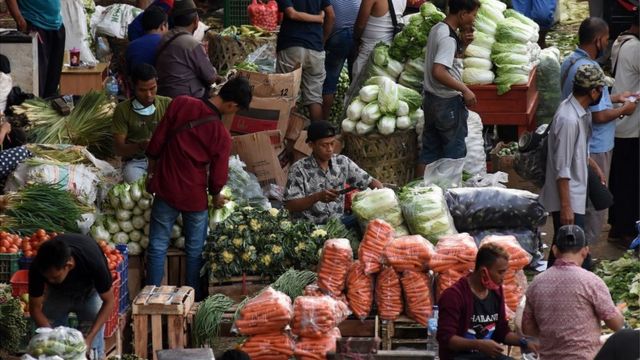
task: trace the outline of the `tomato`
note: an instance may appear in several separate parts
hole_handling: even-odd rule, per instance
[[[17,253],[19,249],[15,245],[11,245],[13,246],[9,247],[8,252],[11,253]]]
[[[32,251],[28,250],[29,251],[24,251],[24,256],[28,258],[30,258],[34,256],[34,253]]]
[[[4,248],[8,248],[11,245],[9,240],[4,239],[0,241],[0,246]]]
[[[7,253],[7,248],[3,246],[0,246],[0,253]]]
[[[38,237],[42,237],[46,235],[46,233],[44,229],[38,229],[35,233]]]

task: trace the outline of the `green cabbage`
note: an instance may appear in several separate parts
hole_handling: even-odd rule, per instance
[[[418,234],[435,243],[440,236],[453,234],[456,233],[452,218],[450,216],[442,188],[435,186],[428,186],[404,187],[400,193],[400,203],[403,215],[412,234]]]
[[[477,46],[491,50],[495,42],[495,40],[492,35],[488,35],[482,32],[476,31],[474,34],[474,39],[471,43],[471,45],[473,45]]]
[[[408,72],[410,75],[423,78],[424,76],[425,63],[425,59],[423,58],[418,58],[408,61],[405,65],[405,72]]]
[[[401,130],[405,130],[410,128],[413,124],[410,117],[408,116],[399,116],[396,120],[396,127]]]
[[[395,115],[398,109],[398,91],[397,86],[392,80],[385,79],[382,83],[379,88],[378,101],[380,112],[384,114],[391,114]]]
[[[477,15],[475,20],[474,25],[477,31],[484,33],[491,36],[495,35],[497,28],[497,24],[488,18],[484,16],[480,15]]]
[[[497,66],[496,74],[499,76],[502,76],[510,74],[517,74],[529,76],[530,73],[533,67],[530,65],[510,65],[507,64],[503,65]]]
[[[503,2],[498,0],[480,0],[481,5],[484,6],[489,6],[502,13],[503,12],[507,9],[507,5]]]
[[[493,44],[492,50],[492,54],[503,53],[513,53],[518,54],[525,55],[529,56],[529,48],[527,45],[512,43],[502,43],[496,42],[498,43]]]
[[[468,68],[474,68],[484,70],[491,70],[493,66],[493,64],[490,60],[481,58],[473,57],[468,57],[463,60],[463,65],[465,70]]]
[[[401,74],[401,75],[399,79],[399,84],[417,91],[421,91],[423,86],[423,76],[415,76],[410,73],[411,72],[406,71]]]
[[[406,102],[399,100],[398,103],[398,109],[396,113],[397,116],[404,116],[408,115],[410,110],[408,105]]]
[[[370,220],[377,219],[381,219],[387,222],[395,228],[403,225],[404,221],[398,200],[393,190],[388,188],[383,189],[365,190],[355,195],[352,204],[352,210],[360,222],[365,226]]]
[[[444,20],[445,16],[445,14],[440,11],[437,7],[430,2],[424,2],[420,7],[420,13],[423,17],[427,18],[435,19],[436,21],[440,21]]]
[[[486,59],[490,59],[491,57],[491,49],[486,48],[478,46],[471,44],[469,44],[466,49],[464,55],[467,57],[474,57]]]
[[[478,85],[491,84],[493,81],[495,76],[491,70],[484,70],[472,68],[468,68],[463,70],[462,78],[463,82],[468,85]]]
[[[497,86],[498,95],[501,95],[509,91],[513,85],[523,85],[527,84],[529,77],[528,75],[516,74],[507,74],[496,77],[495,82]]]
[[[420,122],[424,121],[424,113],[422,109],[417,109],[417,110],[409,115],[413,125],[414,125]]]
[[[391,80],[395,81],[395,77],[394,79],[386,70],[386,67],[381,67],[375,64],[370,64],[368,68],[369,69],[368,73],[369,77],[381,76],[384,77],[388,78]]]
[[[374,48],[372,52],[373,62],[374,64],[379,66],[382,67],[386,67],[388,63],[389,59],[389,55],[388,52],[389,48],[387,44],[382,43],[378,43]]]
[[[361,118],[361,122],[362,122],[368,125],[375,125],[378,120],[382,115],[380,111],[379,106],[377,102],[371,102],[364,107],[362,111]]]
[[[361,121],[357,123],[355,128],[358,135],[365,135],[372,132],[375,128],[375,123],[374,125],[370,125]]]
[[[378,121],[377,126],[378,132],[383,135],[388,135],[392,134],[395,130],[396,124],[396,120],[395,116],[385,115]]]
[[[522,23],[518,20],[514,18],[507,18],[498,24],[495,35],[497,42],[504,43],[516,43],[525,44],[530,41],[537,41],[538,34],[533,28]]]
[[[386,72],[390,75],[395,78],[398,78],[403,70],[403,64],[400,62],[394,59],[389,58],[388,63],[386,68]]]
[[[505,19],[504,15],[503,15],[501,10],[497,9],[494,7],[484,4],[482,4],[479,9],[478,12],[478,16],[484,16],[496,23],[497,23]]]
[[[527,65],[531,62],[529,56],[525,55],[517,54],[504,53],[501,53],[491,56],[492,61],[498,66],[507,64],[516,65]]]
[[[506,9],[503,14],[507,18],[514,18],[518,20],[524,24],[531,27],[535,29],[536,32],[539,31],[539,26],[536,22],[522,14],[512,9]]]
[[[363,109],[366,105],[366,103],[362,102],[359,97],[355,97],[357,98],[348,106],[347,111],[347,116],[350,120],[355,121],[359,120]]]
[[[341,122],[342,131],[348,133],[352,133],[355,131],[356,125],[356,121],[346,118]]]
[[[399,100],[406,102],[409,106],[410,112],[414,111],[422,106],[422,96],[416,91],[399,84],[397,86],[398,92],[398,96]]]
[[[369,103],[377,99],[380,88],[376,85],[369,85],[362,87],[359,93],[359,95],[360,99],[364,102]]]

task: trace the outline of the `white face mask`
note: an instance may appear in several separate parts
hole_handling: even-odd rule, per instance
[[[156,109],[154,104],[153,103],[150,105],[146,107],[140,103],[136,98],[132,102],[132,107],[134,111],[135,112],[140,115],[145,116],[153,115],[155,113]]]

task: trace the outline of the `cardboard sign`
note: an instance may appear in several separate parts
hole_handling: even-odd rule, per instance
[[[279,157],[284,153],[284,147],[282,141],[282,134],[277,130],[272,130],[237,136],[233,136],[232,149],[232,154],[237,154],[242,161],[246,163],[248,171],[256,175],[261,187],[271,184],[275,184],[285,187],[287,176],[281,165]]]
[[[239,70],[237,74],[248,79],[251,86],[253,96],[262,97],[280,97],[297,98],[300,90],[302,74],[302,70],[300,67],[290,73],[276,74],[269,74]]]
[[[231,122],[230,131],[234,133],[245,134],[253,133],[262,131],[279,130],[282,135],[286,133],[288,126],[291,109],[295,106],[295,99],[280,97],[275,97],[267,98],[254,96],[250,105],[249,109],[238,111]]]

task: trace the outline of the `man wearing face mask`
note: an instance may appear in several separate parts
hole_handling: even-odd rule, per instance
[[[608,87],[604,86],[601,98],[589,105],[593,124],[592,133],[589,139],[589,150],[590,158],[598,165],[601,170],[598,174],[604,184],[608,183],[609,173],[614,144],[615,130],[616,126],[615,120],[634,113],[636,104],[625,100],[632,95],[629,91],[610,95]],[[601,58],[607,49],[609,37],[609,28],[606,22],[600,18],[592,17],[586,19],[581,23],[578,33],[579,47],[564,60],[561,69],[562,98],[566,99],[571,95],[577,70],[581,65],[590,64],[601,68],[595,59]],[[590,203],[586,210],[583,226],[589,243],[592,244],[597,241],[604,223],[605,210],[596,211]],[[612,103],[623,103],[620,107],[614,108]]]
[[[154,67],[144,62],[133,67],[131,74],[132,87],[134,97],[118,104],[114,112],[112,130],[114,141],[114,148],[116,155],[121,156],[123,160],[123,177],[126,182],[134,182],[146,174],[148,165],[145,155],[145,150],[156,127],[162,118],[171,100],[170,98],[156,95],[157,87],[157,75]]]
[[[506,316],[502,283],[509,266],[509,255],[504,249],[494,244],[485,244],[478,250],[474,272],[462,278],[451,287],[443,292],[438,302],[439,312],[437,338],[439,345],[439,356],[441,360],[482,360],[487,359],[507,360],[512,358],[503,354],[504,347],[499,343],[507,345],[520,346],[523,352],[537,352],[536,344],[531,343],[510,330]]]
[[[565,225],[560,228],[551,250],[557,255],[556,265],[539,275],[530,283],[526,292],[526,302],[522,322],[523,334],[538,337],[540,343],[539,354],[541,359],[559,359],[592,360],[600,348],[601,320],[613,331],[619,331],[624,325],[624,318],[614,304],[606,284],[596,275],[579,267],[589,254],[588,242],[582,229],[575,225]]]

